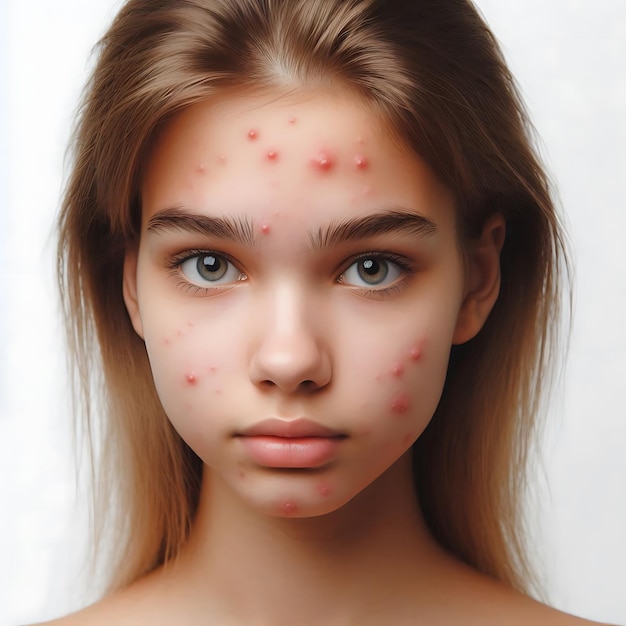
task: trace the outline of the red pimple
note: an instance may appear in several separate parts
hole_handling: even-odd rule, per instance
[[[196,169],[197,173],[202,174],[204,174],[206,171],[206,167],[204,164],[200,164]]]
[[[278,153],[274,150],[269,150],[266,155],[267,160],[272,161],[276,161],[278,157]]]
[[[409,408],[410,401],[408,394],[404,393],[399,395],[394,398],[391,404],[391,410],[396,413],[405,413]]]
[[[247,134],[248,138],[251,140],[256,140],[258,136],[258,132],[254,129],[250,129]]]
[[[355,159],[355,163],[357,168],[361,170],[363,170],[367,168],[369,164],[368,159],[365,157],[361,156],[357,156]]]
[[[320,483],[317,487],[317,491],[319,495],[325,498],[326,498],[330,495],[331,491],[331,490],[328,484],[324,483]]]
[[[416,361],[420,359],[422,355],[421,349],[418,347],[413,347],[410,351],[409,355],[411,360]]]
[[[312,161],[313,166],[322,171],[327,171],[331,169],[334,165],[334,160],[331,155],[324,151],[321,151]]]
[[[296,513],[298,509],[296,504],[292,502],[284,502],[280,507],[280,512],[285,515],[292,515]]]
[[[292,125],[296,123],[296,118],[295,116],[291,116],[288,120],[289,124],[293,124]]]
[[[270,233],[270,226],[267,224],[262,224],[261,227],[261,232],[266,235]]]
[[[187,373],[186,379],[187,383],[191,385],[195,385],[197,382],[197,378],[195,374],[193,373],[189,373],[188,375]]]
[[[403,375],[404,371],[404,367],[401,363],[397,363],[393,365],[391,372],[394,377],[400,377]]]

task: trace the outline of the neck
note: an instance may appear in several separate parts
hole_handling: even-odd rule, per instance
[[[397,590],[409,584],[415,589],[422,589],[433,574],[433,568],[447,560],[427,531],[417,504],[412,481],[410,459],[408,453],[371,485],[343,507],[327,515],[300,519],[276,517],[259,513],[234,495],[220,479],[205,471],[199,510],[189,542],[176,567],[187,583],[198,590],[198,597],[221,605],[221,612],[230,616],[234,623],[253,623],[292,624],[294,615],[303,616],[313,624],[350,623],[358,620],[359,613],[383,602],[390,589]]]

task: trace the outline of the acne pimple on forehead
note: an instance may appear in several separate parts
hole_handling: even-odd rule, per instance
[[[283,503],[280,506],[280,512],[285,515],[292,515],[296,513],[298,509],[297,505],[294,502],[288,501]]]
[[[332,169],[335,164],[335,160],[331,154],[327,151],[322,151],[312,159],[312,164],[315,169],[326,172]]]
[[[408,394],[402,393],[397,396],[392,400],[391,407],[392,412],[400,414],[406,413],[409,408],[410,404],[410,400]]]
[[[271,162],[275,162],[278,158],[278,154],[276,150],[269,150],[266,154],[266,159]]]
[[[400,376],[401,378],[404,373],[404,367],[402,363],[398,362],[392,366],[391,372],[393,376],[399,378]]]
[[[192,372],[191,372],[186,375],[186,382],[190,385],[195,385],[197,382],[197,376]]]
[[[258,137],[258,131],[255,129],[250,129],[247,134],[248,139],[253,141],[257,139]]]

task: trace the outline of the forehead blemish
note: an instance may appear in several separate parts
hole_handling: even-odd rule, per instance
[[[397,396],[392,400],[391,407],[392,412],[400,414],[404,414],[409,408],[410,404],[410,400],[408,394],[402,393]]]
[[[399,378],[400,376],[401,378],[404,373],[404,368],[403,364],[398,362],[393,365],[391,370],[391,374],[395,377]]]
[[[278,158],[278,154],[277,151],[273,150],[269,150],[266,154],[266,159],[271,162],[275,162]]]
[[[333,157],[329,152],[325,151],[321,151],[317,156],[312,159],[312,164],[315,169],[325,172],[330,170],[335,166],[335,161]]]
[[[281,504],[279,508],[281,513],[285,515],[294,515],[298,509],[297,505],[294,502],[288,501]]]
[[[355,164],[358,170],[364,170],[368,168],[369,162],[367,158],[363,156],[356,156],[355,159]]]
[[[191,372],[186,375],[186,380],[187,384],[191,385],[195,385],[197,382],[197,378],[195,374],[196,373]]]
[[[250,129],[247,134],[248,139],[252,141],[256,140],[258,137],[258,131],[255,129]]]

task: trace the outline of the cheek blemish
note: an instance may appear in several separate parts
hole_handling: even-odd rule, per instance
[[[325,172],[330,171],[334,167],[335,163],[334,158],[327,151],[321,151],[317,156],[312,159],[312,164],[314,168],[320,171]]]
[[[250,129],[247,134],[248,139],[252,141],[256,140],[258,137],[258,131],[255,129]]]
[[[262,224],[261,227],[261,232],[263,235],[267,235],[270,233],[271,229],[269,225],[270,224]]]
[[[409,351],[409,356],[412,361],[417,361],[421,359],[422,355],[422,351],[420,347],[416,346],[415,346]]]
[[[398,362],[394,364],[391,370],[391,373],[393,377],[400,378],[404,373],[404,368],[403,364]]]
[[[187,384],[193,386],[197,384],[197,378],[195,374],[193,373],[188,373],[186,376],[186,380]]]
[[[277,151],[273,150],[269,150],[266,154],[266,159],[270,162],[276,162],[278,158],[278,154]]]
[[[369,163],[367,158],[362,156],[357,156],[355,159],[355,164],[358,170],[364,170],[368,168]]]
[[[204,175],[206,172],[206,167],[204,164],[200,164],[196,169],[196,172],[201,175]]]
[[[410,402],[408,394],[403,393],[393,398],[391,405],[391,411],[398,414],[402,414],[406,413],[410,406]]]
[[[294,515],[298,509],[297,505],[294,502],[288,501],[280,505],[279,509],[281,514],[288,516]]]

